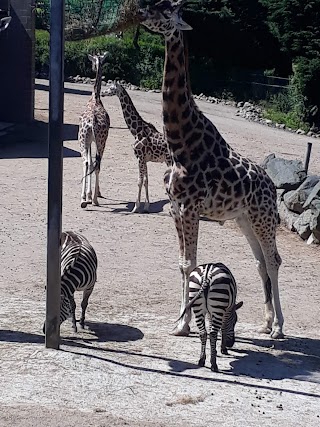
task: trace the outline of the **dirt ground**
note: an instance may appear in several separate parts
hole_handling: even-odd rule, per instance
[[[257,332],[263,320],[263,292],[250,248],[234,223],[229,221],[224,226],[201,220],[198,256],[198,262],[218,261],[226,263],[233,272],[238,284],[239,299],[244,301],[237,327],[237,341],[229,356],[218,356],[219,373],[211,373],[208,359],[206,368],[197,367],[200,345],[194,322],[190,338],[170,336],[180,305],[180,280],[178,266],[178,245],[162,181],[165,164],[149,164],[151,214],[129,214],[136,198],[138,169],[131,145],[132,137],[125,125],[118,97],[102,98],[111,119],[111,128],[102,164],[101,189],[104,196],[99,207],[80,208],[82,163],[77,142],[78,118],[90,96],[91,86],[66,83],[63,206],[63,229],[80,231],[90,240],[97,252],[99,264],[97,284],[87,307],[88,330],[72,333],[70,320],[61,327],[61,351],[46,350],[41,330],[45,314],[47,180],[46,122],[48,115],[48,81],[38,79],[36,89],[36,123],[31,130],[0,141],[1,214],[0,252],[2,265],[0,278],[0,426],[78,426],[98,427],[111,426],[153,427],[167,426],[299,426],[320,425],[320,333],[319,326],[320,284],[319,278],[320,247],[306,245],[298,236],[280,227],[278,233],[278,246],[283,262],[280,272],[280,292],[285,321],[285,339],[276,342]],[[308,138],[252,123],[236,116],[234,107],[199,102],[200,108],[215,124],[229,143],[241,153],[259,162],[271,152],[289,159],[304,158]],[[129,93],[141,115],[161,129],[161,94],[135,91]],[[309,171],[320,174],[320,140],[314,140]],[[79,306],[81,293],[75,296]]]

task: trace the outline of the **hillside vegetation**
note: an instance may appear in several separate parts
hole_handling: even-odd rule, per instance
[[[285,122],[288,117],[291,125],[299,126],[302,121],[311,126],[320,126],[320,25],[320,0],[194,0],[185,7],[184,18],[193,28],[193,32],[186,32],[190,55],[190,71],[193,92],[242,100],[265,101],[271,115],[278,115]],[[150,88],[157,88],[161,87],[164,52],[163,40],[159,36],[153,35],[141,29],[138,50],[133,44],[135,29],[124,33],[123,39],[112,36],[104,36],[92,39],[66,43],[65,75],[81,75],[92,76],[89,62],[86,57],[87,53],[109,50],[110,58],[104,72],[107,79],[120,78]],[[36,69],[40,72],[46,72],[48,68],[48,33],[38,30],[36,48]],[[45,28],[40,9],[38,8],[37,21],[37,29]]]

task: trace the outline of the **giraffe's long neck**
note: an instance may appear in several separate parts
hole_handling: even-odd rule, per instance
[[[171,37],[166,38],[166,51],[162,91],[163,99],[163,111],[164,129],[169,146],[175,160],[179,161],[180,154],[185,151],[186,144],[189,148],[188,139],[190,139],[190,134],[194,133],[194,129],[199,121],[200,117],[203,119],[203,115],[198,109],[193,99],[188,79],[188,71],[187,67],[184,43],[182,32],[176,31]],[[193,145],[196,143],[195,138],[193,138]]]
[[[94,88],[94,96],[96,100],[100,101],[101,84],[102,78],[102,65],[99,60],[99,62],[97,68],[95,81]]]
[[[125,89],[121,86],[117,89],[117,94],[123,111],[123,115],[127,125],[133,136],[137,136],[138,133],[143,131],[145,126],[146,126],[146,122],[142,119],[140,115],[136,109],[129,95]]]

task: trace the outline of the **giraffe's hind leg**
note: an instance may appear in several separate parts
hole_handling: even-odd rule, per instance
[[[145,198],[144,211],[145,213],[149,213],[149,208],[150,204],[148,188],[148,176],[147,163],[145,163],[145,169],[144,180],[145,194]]]
[[[146,163],[144,160],[141,159],[140,158],[138,163],[139,165],[139,169],[138,188],[138,193],[135,205],[132,211],[132,213],[135,213],[140,211],[141,197],[141,193],[143,182],[144,177],[145,173]]]
[[[98,144],[97,145],[96,159],[95,172],[95,178],[96,176],[95,182],[95,186],[93,202],[94,205],[99,205],[98,198],[98,197],[102,197],[100,189],[100,184],[99,180],[101,167],[101,163],[105,147],[105,141],[104,143]],[[108,135],[107,134],[105,138],[106,140]]]
[[[278,273],[281,263],[281,259],[276,246],[276,219],[268,218],[263,222],[263,226],[259,223],[249,220],[249,218],[243,216],[236,221],[244,233],[251,247],[257,262],[258,271],[262,279],[265,296],[265,323],[261,331],[267,333],[271,333],[271,338],[283,338],[283,317],[281,308],[278,284]]]
[[[82,183],[81,202],[81,208],[85,208],[87,207],[86,194],[87,176],[88,174],[88,164],[87,155],[83,160],[83,174]]]

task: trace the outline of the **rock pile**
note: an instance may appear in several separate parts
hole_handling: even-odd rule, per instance
[[[273,153],[265,159],[261,165],[266,171],[273,181],[277,189],[277,198],[279,213],[281,220],[290,230],[298,233],[302,239],[307,240],[307,243],[320,243],[320,176],[314,175],[307,176],[304,166],[300,160],[288,160],[281,158],[276,158]]]
[[[269,119],[263,118],[263,109],[260,107],[249,102],[237,102],[237,110],[236,115],[244,118],[248,120],[258,122],[262,124],[266,125],[280,129],[286,130],[300,135],[305,135],[316,138],[320,138],[320,128],[312,127],[307,133],[304,129],[299,129],[295,130],[288,127],[282,123],[276,123]]]

